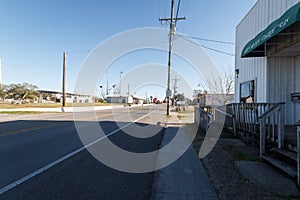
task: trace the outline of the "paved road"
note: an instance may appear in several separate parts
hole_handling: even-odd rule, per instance
[[[158,121],[164,122],[164,109],[159,106],[153,107],[141,107],[117,109],[101,111],[97,111],[95,117],[85,113],[76,116],[76,127],[73,120],[73,114],[61,114],[39,115],[23,118],[16,117],[13,121],[0,122],[0,199],[149,199],[153,178],[153,173],[128,173],[115,170],[101,163],[92,156],[88,151],[83,148],[83,144],[77,133],[77,129],[85,131],[88,136],[88,143],[100,138],[94,135],[89,136],[90,128],[96,125],[100,125],[104,132],[112,143],[117,144],[120,148],[134,152],[148,152],[158,149],[162,136],[161,132],[151,137],[144,139],[133,137],[124,133],[134,133],[149,136],[149,132],[143,131],[143,127],[147,126],[147,130],[160,130],[160,126],[156,125]],[[57,162],[66,155],[70,158],[60,160],[63,162]],[[17,185],[20,181],[25,183]]]

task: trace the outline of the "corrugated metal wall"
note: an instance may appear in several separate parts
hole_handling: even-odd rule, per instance
[[[244,46],[260,32],[264,30],[269,24],[281,16],[284,12],[297,3],[300,2],[300,0],[258,0],[258,1],[236,28],[236,49],[235,68],[239,70],[240,73],[238,77],[235,81],[235,101],[238,102],[239,100],[239,84],[257,78],[257,102],[266,102],[267,100],[267,58],[241,58],[241,52]]]
[[[270,58],[267,62],[267,58],[241,58],[241,53],[245,45],[259,33],[265,29],[268,25],[277,19],[289,9],[300,1],[300,0],[258,0],[258,1],[236,28],[236,47],[235,68],[239,70],[239,75],[235,80],[235,101],[239,103],[239,87],[240,83],[257,79],[256,90],[257,98],[257,102],[278,102],[282,101],[287,103],[287,112],[293,112],[293,117],[288,119],[289,123],[300,118],[300,114],[295,111],[299,108],[299,104],[291,103],[290,96],[291,92],[300,92],[300,88],[296,85],[294,86],[288,81],[297,80],[299,84],[300,57]],[[280,85],[280,93],[285,94],[279,98],[279,91],[275,89]],[[281,80],[276,83],[273,81],[275,78]],[[284,86],[279,82],[281,82],[287,84]],[[294,70],[293,74],[288,70]],[[266,88],[270,85],[270,90]],[[271,65],[270,69],[266,67]]]
[[[300,92],[300,56],[297,57],[272,57],[268,58],[268,83],[269,89],[267,93],[267,97],[268,101],[273,102],[286,102],[286,124],[293,124],[300,119],[300,103],[292,102],[291,93]]]

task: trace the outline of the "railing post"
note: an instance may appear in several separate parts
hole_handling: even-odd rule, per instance
[[[281,105],[278,111],[278,147],[279,149],[283,148],[284,144],[284,109],[282,105]]]
[[[285,116],[286,118],[285,109],[285,104],[283,104],[280,106],[281,110],[281,125],[282,123],[281,130],[281,135],[282,133],[281,138],[281,148],[284,148],[285,130]]]
[[[235,106],[236,105],[232,104],[232,116],[233,114],[232,118],[233,128],[234,136],[238,135],[236,133],[236,124],[237,126],[236,121],[237,121],[236,118],[236,111]]]
[[[300,188],[300,123],[297,127],[297,186],[299,190]]]
[[[272,141],[275,141],[275,121],[276,115],[274,115],[276,114],[272,115]]]
[[[262,157],[265,152],[265,120],[264,118],[261,122],[260,120],[260,158],[262,158]]]

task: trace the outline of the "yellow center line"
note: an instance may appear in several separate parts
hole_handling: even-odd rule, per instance
[[[11,130],[6,132],[1,133],[0,131],[0,137],[22,133],[24,132],[37,130],[46,128],[58,126],[62,124],[71,121],[61,121],[59,122],[55,122],[50,124],[37,126],[26,128],[19,129],[15,130]],[[75,119],[76,120],[84,120],[97,119],[98,121],[98,117],[105,117],[110,116],[114,114],[113,112],[109,112],[111,113],[104,114],[100,114],[92,116],[81,118]],[[129,111],[121,111],[123,112],[118,112],[120,113],[124,113]],[[74,118],[72,119],[74,120]]]
[[[62,124],[68,122],[66,121],[62,121],[58,122],[55,122],[50,124],[37,126],[26,128],[14,130],[9,131],[1,133],[0,132],[0,137],[6,136],[8,135],[12,135],[29,131],[37,130],[46,128],[58,126]],[[113,114],[111,113],[103,115],[98,115],[90,117],[82,118],[76,120],[84,120],[93,119],[99,117],[105,117]]]

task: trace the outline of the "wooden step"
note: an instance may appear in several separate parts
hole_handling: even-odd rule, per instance
[[[286,162],[291,165],[293,165],[293,167],[297,167],[297,154],[296,152],[284,149],[272,148],[271,147],[270,152],[273,156],[274,157],[277,159],[282,160],[280,161]]]
[[[273,148],[269,150],[272,152],[276,152],[274,153],[282,155],[284,157],[288,158],[296,162],[297,164],[297,153],[293,151],[291,151],[284,149]]]
[[[294,179],[296,179],[297,175],[297,172],[295,168],[293,167],[292,167],[284,162],[281,161],[270,157],[268,156],[263,155],[261,158],[265,161],[273,166],[283,172],[287,175]]]

